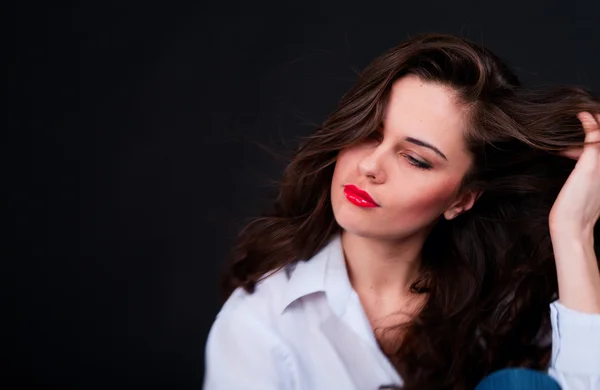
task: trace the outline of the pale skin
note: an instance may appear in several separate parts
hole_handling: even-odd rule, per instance
[[[336,220],[343,229],[342,240],[349,276],[373,328],[396,324],[400,318],[398,313],[413,314],[421,303],[409,293],[409,286],[415,279],[419,265],[422,246],[437,218],[452,219],[469,210],[477,200],[478,193],[458,190],[460,182],[471,166],[471,157],[465,148],[463,137],[465,109],[457,103],[452,90],[438,84],[427,83],[414,76],[406,76],[393,85],[380,138],[357,145],[341,152],[337,161],[331,188],[332,205]],[[593,228],[600,215],[600,143],[563,153],[579,160],[560,193],[549,215],[549,221],[558,274],[560,302],[568,308],[585,313],[600,313],[600,275],[593,247]],[[367,209],[354,206],[344,196],[343,185],[353,184],[368,192],[381,207]],[[586,142],[600,141],[600,118],[583,112],[580,117],[586,133]],[[419,144],[414,139],[433,145],[437,151]]]
[[[600,216],[600,115],[593,115],[589,113],[581,113],[578,115],[586,134],[586,144],[582,149],[568,151],[562,154],[578,160],[576,165],[559,194],[552,208],[549,218],[550,229],[556,263],[559,288],[559,298],[562,304],[574,310],[587,313],[600,313],[600,274],[593,245],[594,245],[593,229]]]

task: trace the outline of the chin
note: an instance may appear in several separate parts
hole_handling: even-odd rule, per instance
[[[356,235],[364,237],[374,237],[378,236],[378,233],[382,233],[387,229],[382,229],[381,224],[377,222],[378,217],[375,209],[363,209],[354,205],[349,202],[341,195],[337,200],[339,202],[333,202],[332,207],[335,220],[337,223],[343,230]]]
[[[378,240],[388,239],[391,238],[386,235],[379,232],[374,232],[369,230],[363,229],[347,229],[342,227],[343,231],[355,236],[367,239]]]
[[[383,238],[389,234],[389,230],[372,220],[368,220],[368,217],[356,215],[355,213],[347,213],[346,210],[339,210],[344,212],[334,213],[335,219],[338,225],[345,231],[354,235],[366,238]]]
[[[343,206],[340,209],[334,209],[334,218],[342,230],[356,236],[364,238],[383,240],[395,240],[410,237],[422,233],[426,234],[430,229],[417,223],[409,225],[399,226],[396,224],[393,226],[379,219],[374,215],[366,215],[361,213],[362,209],[349,210]]]

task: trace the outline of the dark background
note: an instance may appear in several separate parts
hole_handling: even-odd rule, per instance
[[[190,2],[92,1],[63,4],[19,2],[2,15],[9,29],[3,57],[9,66],[6,125],[2,130],[3,220],[9,224],[2,245],[3,285],[10,302],[2,317],[5,325],[2,364],[3,388],[72,389],[190,389],[202,386],[204,342],[219,305],[216,275],[243,222],[266,207],[290,147],[322,121],[355,79],[355,70],[414,32],[452,32],[485,44],[513,65],[526,83],[570,82],[600,91],[600,15],[594,2],[457,2],[439,1],[379,2],[354,1],[317,3]]]

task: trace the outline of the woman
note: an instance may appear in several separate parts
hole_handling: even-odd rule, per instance
[[[242,231],[225,282],[228,299],[212,327],[207,344],[205,389],[376,389],[385,385],[407,389],[473,389],[486,375],[510,366],[546,371],[565,389],[600,389],[600,274],[594,250],[594,228],[600,215],[600,142],[600,103],[586,91],[567,87],[535,91],[521,87],[507,66],[486,49],[450,35],[419,35],[397,46],[370,64],[325,123],[300,147],[285,172],[273,212],[252,222]]]

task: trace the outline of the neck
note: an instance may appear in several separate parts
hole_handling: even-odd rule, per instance
[[[361,237],[343,230],[341,239],[350,281],[353,287],[359,294],[364,293],[381,297],[388,296],[402,297],[410,294],[410,286],[417,278],[421,262],[420,255],[424,240],[423,238],[416,236],[400,240],[390,240]]]

